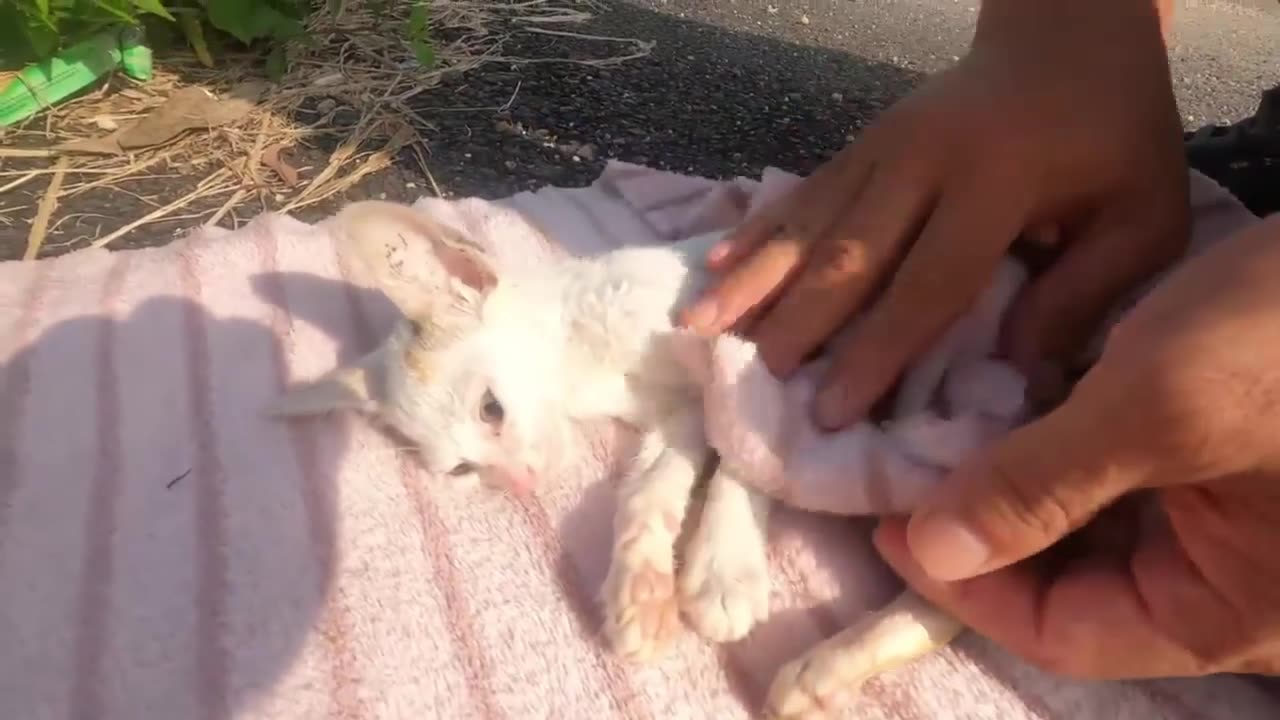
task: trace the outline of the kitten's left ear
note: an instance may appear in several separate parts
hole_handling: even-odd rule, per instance
[[[267,417],[282,418],[316,415],[335,410],[350,410],[369,413],[376,411],[383,395],[383,359],[386,353],[380,349],[362,359],[353,365],[334,370],[314,380],[297,384],[286,390],[284,394],[268,406],[266,413]]]
[[[350,204],[335,217],[335,229],[344,238],[343,246],[373,283],[385,292],[406,316],[431,315],[445,304],[470,301],[484,295],[497,284],[497,275],[485,248],[457,230],[437,221],[428,214],[411,206],[383,201],[364,201]]]

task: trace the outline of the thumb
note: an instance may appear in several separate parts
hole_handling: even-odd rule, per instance
[[[1057,410],[1009,434],[1004,440],[957,468],[915,511],[907,527],[907,543],[916,561],[936,581],[962,580],[1010,565],[1042,551],[1083,525],[1118,497],[1145,484],[1152,475],[1154,463],[1142,459],[1150,455],[1126,440],[1123,412],[1099,393],[1081,387]]]

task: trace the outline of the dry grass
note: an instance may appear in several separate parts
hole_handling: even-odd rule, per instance
[[[412,147],[421,164],[423,137],[430,132],[430,122],[410,106],[410,100],[436,86],[445,74],[471,70],[488,63],[573,62],[596,65],[613,64],[649,54],[650,44],[637,39],[590,36],[563,29],[589,20],[591,4],[573,0],[517,0],[497,1],[433,0],[431,21],[437,36],[436,67],[424,68],[417,61],[402,28],[411,8],[404,3],[394,12],[375,15],[359,1],[349,1],[337,18],[320,12],[310,21],[311,45],[291,47],[289,69],[246,114],[226,124],[194,129],[164,144],[115,154],[91,154],[60,151],[59,146],[101,137],[148,114],[185,87],[198,86],[219,97],[260,78],[257,58],[224,57],[210,70],[191,56],[158,59],[154,79],[140,84],[118,75],[98,91],[57,107],[15,129],[0,130],[0,194],[57,172],[62,183],[40,207],[50,207],[93,189],[145,177],[197,176],[205,178],[184,196],[145,198],[155,209],[92,241],[95,247],[106,246],[147,223],[173,217],[199,200],[203,208],[199,222],[238,224],[236,209],[244,205],[290,211],[330,198],[389,165],[403,148]],[[507,40],[519,33],[566,35],[611,44],[617,52],[601,60],[509,57],[502,52]],[[283,161],[279,151],[342,132],[326,166],[304,179]],[[359,115],[352,129],[332,130],[333,114],[339,110]],[[29,250],[38,249],[43,233],[32,233]],[[14,158],[24,158],[22,170],[13,170]],[[32,167],[32,158],[44,158],[45,167]]]

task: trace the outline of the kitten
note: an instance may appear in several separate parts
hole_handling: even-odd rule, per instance
[[[719,465],[705,435],[701,387],[678,358],[681,343],[704,342],[674,329],[672,317],[706,288],[710,280],[701,260],[719,237],[718,232],[667,245],[621,248],[593,258],[557,257],[498,269],[496,258],[461,233],[408,206],[370,200],[348,206],[334,220],[345,253],[369,282],[384,291],[405,316],[380,346],[357,362],[290,390],[271,410],[277,416],[299,416],[346,408],[376,417],[412,440],[432,474],[475,479],[516,492],[535,492],[555,431],[573,420],[613,419],[642,432],[639,459],[619,489],[610,567],[603,589],[606,636],[615,652],[634,661],[649,660],[665,650],[680,629],[682,613],[701,637],[717,643],[739,640],[768,615],[770,590],[766,544],[771,499],[747,487]],[[908,591],[882,609],[820,644],[781,669],[769,692],[765,714],[777,718],[819,718],[839,709],[867,678],[945,646],[963,629],[959,623]],[[677,572],[674,547],[701,475],[710,467],[706,498]]]

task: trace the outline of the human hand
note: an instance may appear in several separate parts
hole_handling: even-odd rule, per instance
[[[1100,359],[1062,406],[958,469],[910,520],[885,520],[874,537],[881,554],[910,586],[984,636],[1041,666],[1066,675],[1095,679],[1185,676],[1224,672],[1280,674],[1280,282],[1280,216],[1239,233],[1174,273],[1147,296],[1113,329]],[[1079,528],[1075,553],[1066,543],[1024,562]]]
[[[815,408],[821,426],[835,430],[861,419],[907,367],[983,290],[1018,234],[1052,225],[1062,232],[1038,235],[1065,251],[1050,270],[1031,284],[1010,327],[1010,356],[1023,369],[1068,355],[1083,343],[1105,311],[1121,294],[1180,256],[1189,235],[1187,173],[1161,29],[1152,0],[1083,0],[1073,3],[986,0],[970,54],[884,113],[861,137],[803,181],[794,193],[738,228],[708,258],[709,267],[722,275],[718,284],[685,314],[681,322],[708,335],[735,329],[754,340],[769,370],[785,378],[855,312],[868,311],[824,377]]]

